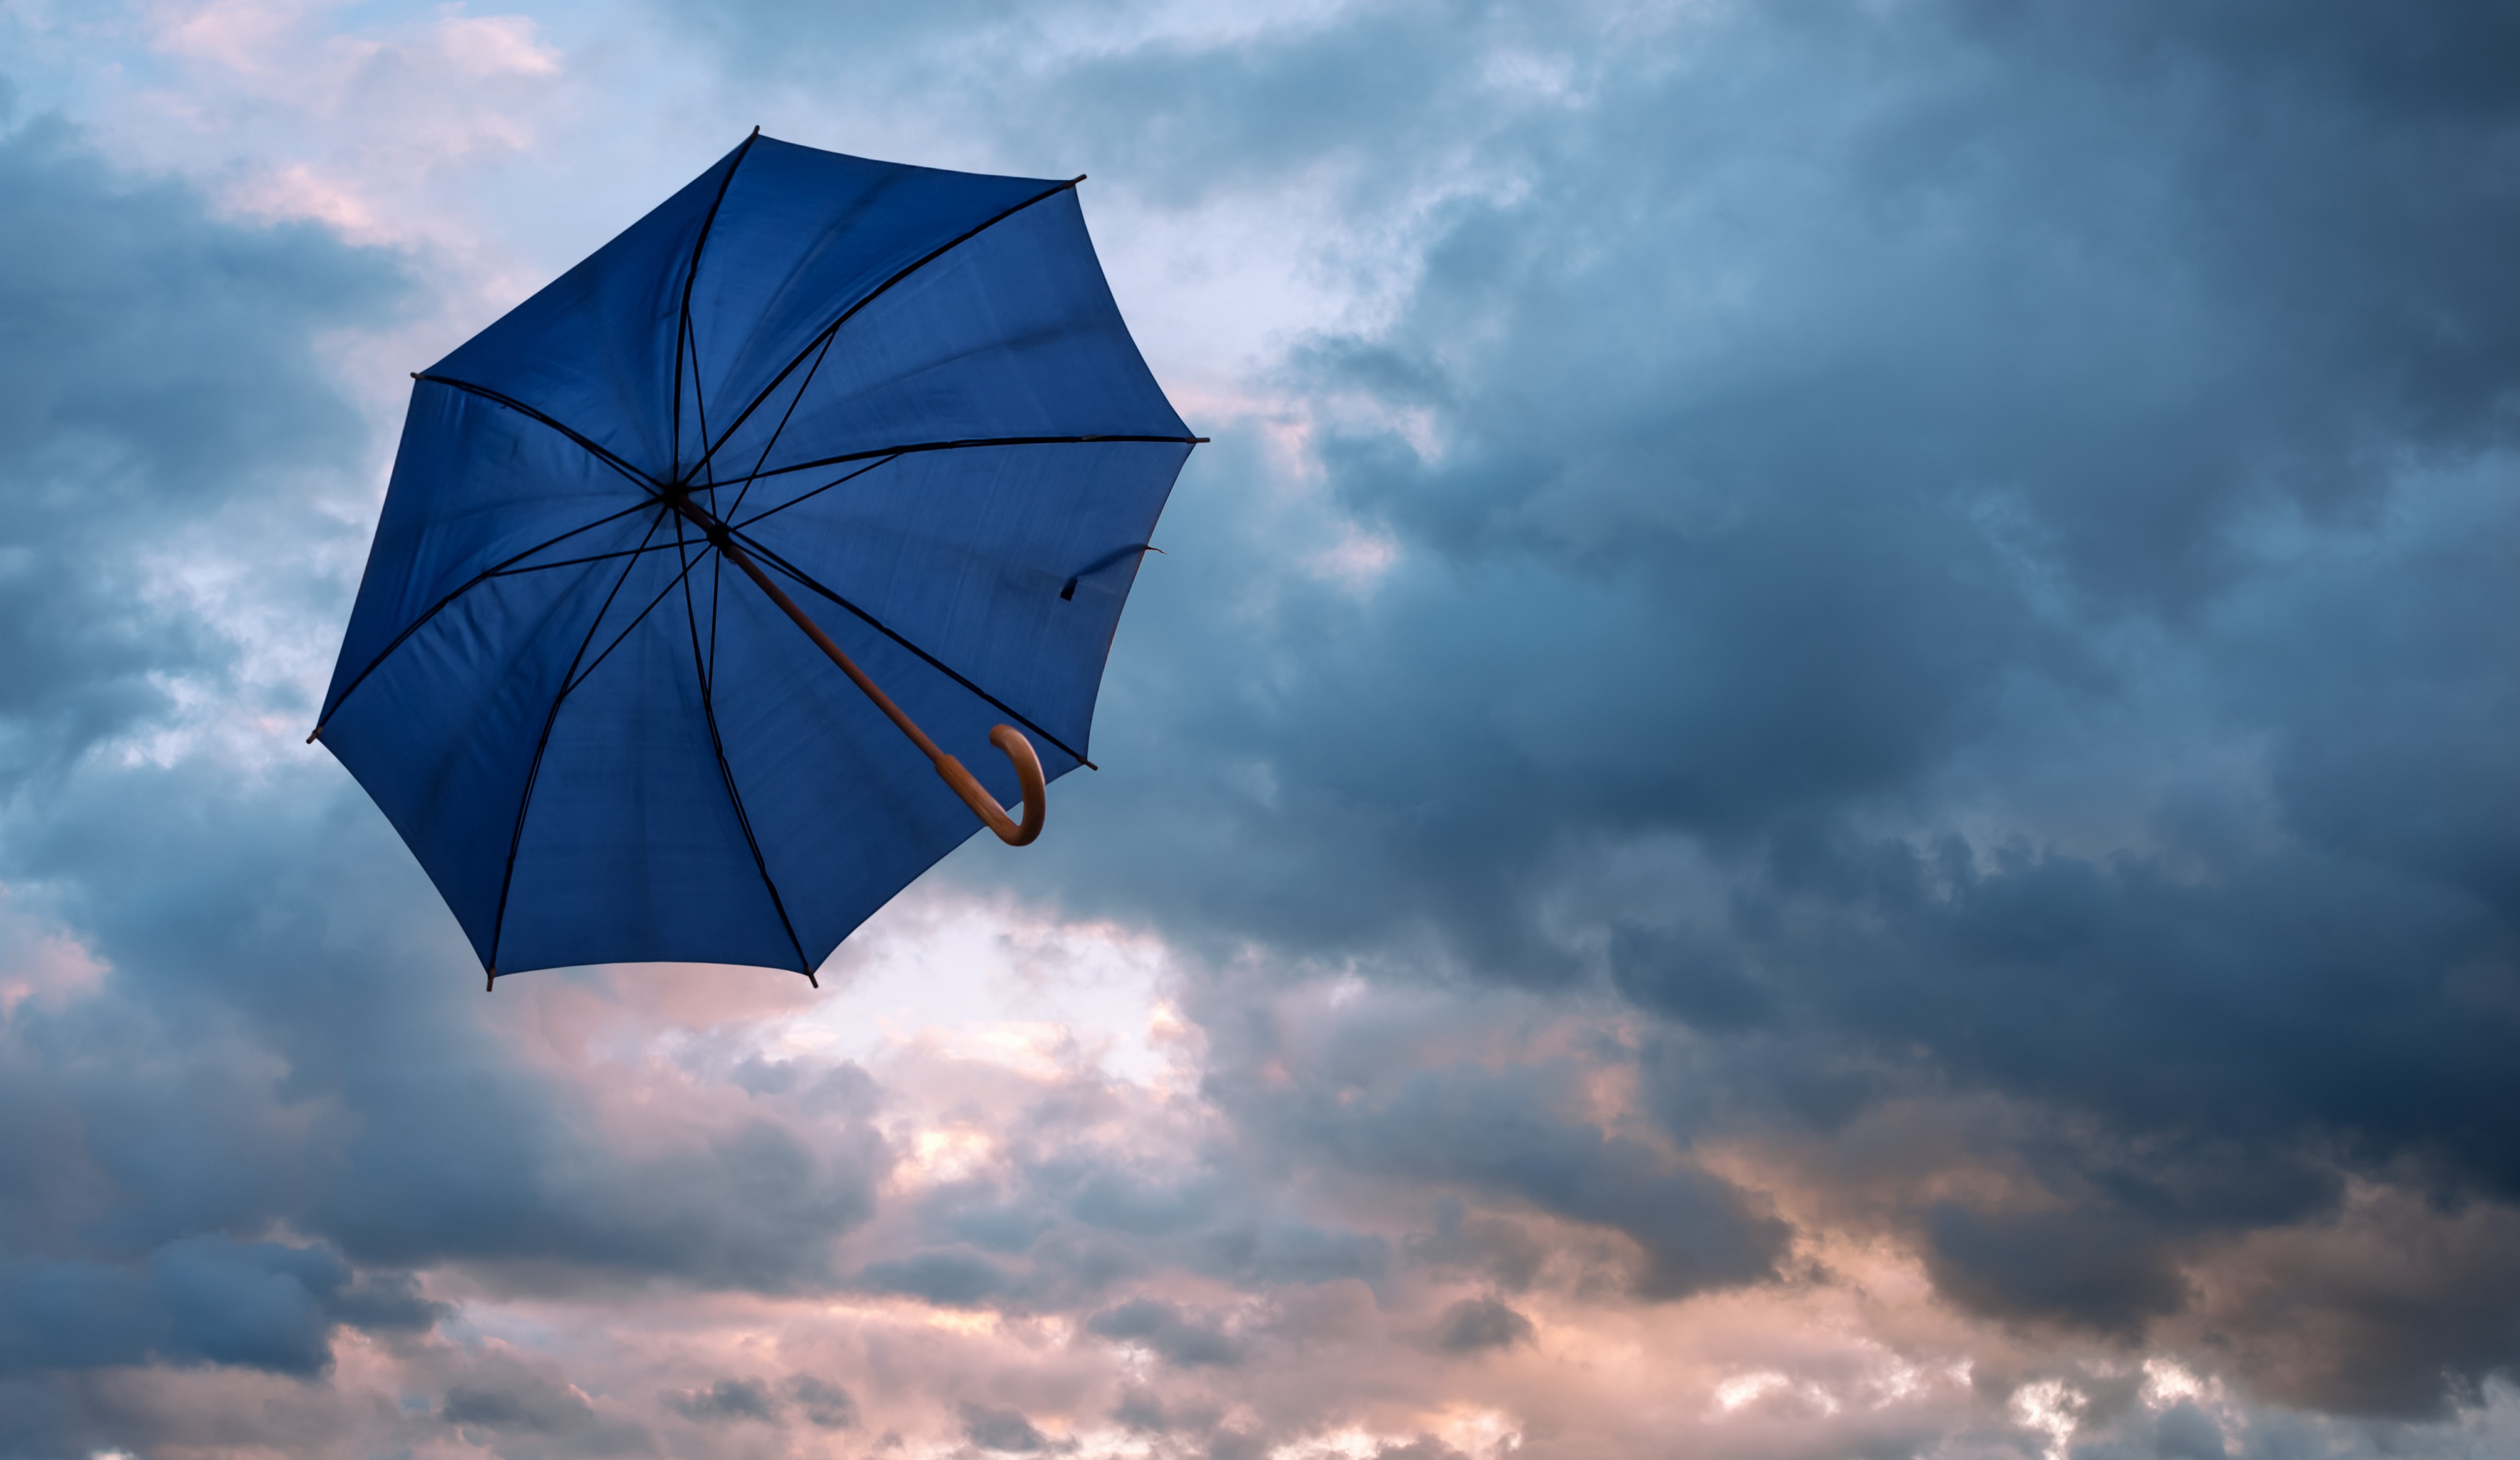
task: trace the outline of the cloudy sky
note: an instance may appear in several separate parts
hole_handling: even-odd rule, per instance
[[[1526,4],[660,0],[540,4],[4,0],[0,32],[0,1457],[1049,1456],[1308,1460],[2489,1457],[2520,1447],[2520,13],[2498,0],[1530,0]],[[1115,643],[1090,773],[1059,781],[1039,846],[966,845],[845,943],[812,991],[791,972],[655,966],[522,974],[489,997],[454,917],[349,775],[304,744],[373,530],[413,371],[437,358],[720,157],[755,124],[785,140],[896,161],[1090,181],[1081,197],[1122,309],[1201,447],[1183,475]]]

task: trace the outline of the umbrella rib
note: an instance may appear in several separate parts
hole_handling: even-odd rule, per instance
[[[685,578],[697,564],[697,560],[690,563],[652,599],[594,660],[565,685],[562,692],[562,698],[587,681],[595,671]]]
[[[1019,201],[942,244],[903,268],[845,310],[810,341],[744,408],[713,445],[708,445],[695,470],[705,464],[806,359],[825,345],[851,318],[901,282],[943,255],[999,223],[1050,198],[1073,189],[1086,178],[1080,175]]]
[[[896,459],[889,456],[880,458],[787,502],[777,505],[740,522],[729,522],[730,527],[739,530],[793,507],[868,473]],[[735,505],[729,511],[730,518],[735,509],[740,509],[744,493],[740,492]]]
[[[317,738],[342,702],[372,675],[395,650],[456,599],[491,578],[508,575],[513,570],[513,565],[563,541],[651,506],[644,502],[565,532],[501,561],[447,594],[411,623],[381,650],[320,714],[318,727],[307,736],[310,743]],[[563,561],[537,566],[552,567],[569,565]],[[574,562],[596,560],[589,558],[568,560]]]
[[[698,263],[734,176],[754,141],[761,135],[757,125],[736,151],[719,185],[695,244],[682,293],[676,348],[669,461],[679,470],[679,432],[682,404],[684,342],[693,336],[691,303]],[[698,388],[696,342],[694,346],[693,383],[696,396]],[[700,421],[700,439],[705,442],[707,434],[703,413]]]
[[[687,568],[681,579],[693,648],[695,670],[712,749],[729,800],[761,880],[799,961],[800,970],[814,987],[820,987],[783,899],[766,865],[766,859],[732,773],[713,704],[715,616],[713,607],[710,653],[704,658],[698,628],[698,615]],[[685,546],[681,515],[675,519],[677,551]],[[690,559],[690,566],[711,556],[704,539],[699,558]]]
[[[846,610],[995,708],[1003,712],[1090,769],[1094,764],[1078,750],[984,689],[941,660],[739,529],[728,529],[753,553],[797,583]]]
[[[669,545],[652,545],[646,547],[604,553],[518,567],[488,570],[485,575],[492,577],[518,576],[558,568],[643,554],[670,551]],[[643,509],[652,505],[644,503],[629,510]]]
[[[743,478],[736,499],[723,515],[730,518],[740,509],[792,416],[836,338],[834,334],[826,338],[823,347],[797,387],[782,417],[757,456],[753,471]]]
[[[522,831],[557,717],[566,698],[646,616],[673,586],[671,582],[581,674],[578,668],[639,559],[635,556],[627,562],[587,630],[546,716],[520,796],[506,860],[494,921],[490,955],[485,970],[495,983],[497,955],[504,932],[504,916],[509,898]],[[653,538],[665,515],[661,511],[642,542],[643,549]]]
[[[695,411],[701,440],[705,442],[708,433],[704,400],[698,378],[698,364],[696,335],[690,344],[693,373],[693,395]],[[714,507],[716,485],[712,466],[704,460],[696,465],[695,473],[707,479],[707,487],[711,494],[711,502]],[[678,536],[681,524],[677,522]]]
[[[653,494],[660,484],[605,447],[537,409],[494,389],[453,377],[426,373],[414,373],[413,378],[446,385],[503,405],[558,431],[637,485]]]
[[[719,593],[723,553],[712,559],[711,625],[708,643],[704,655],[698,635],[697,612],[687,579],[684,590],[692,630],[696,671],[699,680],[703,709],[721,777],[758,871],[809,985],[819,989],[819,982],[772,876],[726,755],[713,702],[716,644],[721,610]],[[702,442],[709,438],[704,400],[699,384],[696,335],[691,343],[694,377],[694,404]],[[704,457],[695,470],[706,479],[714,507],[716,483],[712,464]],[[679,513],[675,522],[677,542],[682,542],[683,524]],[[788,416],[783,416],[780,428],[784,430]],[[738,495],[739,506],[748,484]],[[804,383],[810,383],[811,370]]]
[[[966,438],[900,444],[832,456],[758,471],[745,477],[722,479],[712,484],[721,487],[767,477],[883,457],[979,448],[1077,444],[1207,444],[1210,438],[1195,436],[1142,434],[1080,434]]]

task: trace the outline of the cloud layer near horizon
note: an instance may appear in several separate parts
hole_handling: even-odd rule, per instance
[[[2520,1164],[2514,1164],[2514,571],[2520,29],[2492,5],[1330,6],[1262,22],[1169,8],[944,7],[919,16],[764,4],[371,19],[362,32],[219,6],[91,32],[16,18],[68,115],[115,46],[139,46],[161,115],[247,118],[127,134],[19,114],[0,135],[0,479],[12,526],[0,572],[0,1453],[1356,1456],[2492,1454],[2520,1435]],[[453,924],[355,787],[290,754],[347,599],[386,437],[361,361],[478,325],[472,301],[589,224],[475,222],[522,177],[628,195],[613,103],[661,54],[697,60],[669,111],[858,152],[1098,179],[1087,202],[1131,318],[1209,447],[1185,478],[1117,645],[1093,777],[1065,780],[1041,857],[958,856],[833,959],[831,1001],[731,970],[585,971],[479,998]],[[444,79],[466,140],[424,166],[346,82],[288,99],[283,63],[408,101]],[[974,988],[966,1036],[883,1024],[887,989]],[[303,155],[256,141],[295,105],[346,139]],[[423,227],[396,191],[472,199]]]

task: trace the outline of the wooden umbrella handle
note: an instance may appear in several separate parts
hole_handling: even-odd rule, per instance
[[[1023,847],[1038,838],[1046,816],[1046,779],[1038,756],[1027,737],[1011,726],[1000,723],[990,731],[990,741],[1012,762],[1021,786],[1023,817],[1019,824],[999,806],[994,797],[951,755],[941,755],[935,762],[937,773],[1007,845]]]

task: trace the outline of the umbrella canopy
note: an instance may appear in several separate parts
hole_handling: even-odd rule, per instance
[[[975,809],[1012,842],[1039,829],[1041,783],[1085,763],[1099,681],[1123,603],[1160,509],[1193,443],[1131,341],[1093,252],[1071,182],[978,175],[879,163],[755,135],[666,202],[428,371],[418,374],[381,522],[316,733],[375,799],[436,884],[490,973],[625,960],[707,961],[812,970],[847,933],[977,827]],[[994,803],[1026,798],[1021,828]]]

